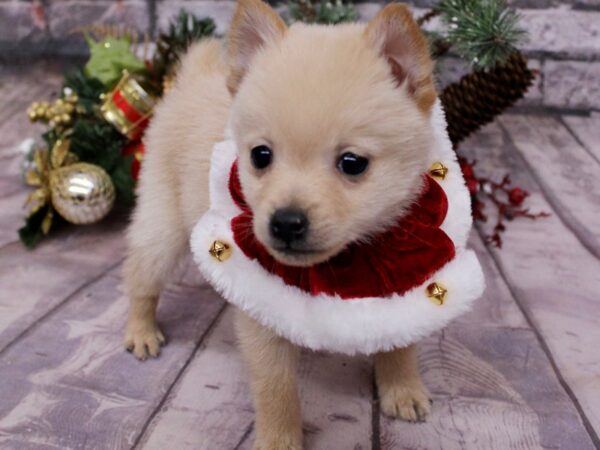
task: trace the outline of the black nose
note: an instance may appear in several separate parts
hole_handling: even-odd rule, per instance
[[[272,216],[270,222],[270,232],[273,237],[289,244],[295,241],[299,241],[305,239],[308,229],[309,222],[305,213],[299,209],[289,208],[277,209]]]

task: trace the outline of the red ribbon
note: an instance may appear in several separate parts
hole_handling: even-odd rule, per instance
[[[244,198],[239,180],[237,162],[231,168],[229,183],[230,195],[243,212],[232,219],[231,224],[235,242],[248,258],[258,261],[265,270],[280,277],[286,284],[297,287],[313,295],[320,294],[337,295],[343,299],[374,297],[386,297],[396,294],[402,295],[413,288],[421,285],[455,256],[455,248],[453,242],[440,227],[447,213],[448,201],[443,189],[429,175],[424,175],[424,189],[419,198],[406,215],[400,218],[394,227],[370,239],[368,244],[352,243],[344,250],[324,263],[308,267],[297,267],[287,266],[274,259],[252,233],[253,215]]]
[[[120,90],[116,89],[112,95],[112,100],[114,105],[118,107],[124,115],[127,120],[132,124],[136,123],[144,117],[127,101],[127,99],[121,94]]]

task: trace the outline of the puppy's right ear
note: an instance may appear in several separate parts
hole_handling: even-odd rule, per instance
[[[404,4],[390,3],[381,10],[369,23],[365,31],[367,38],[370,42],[388,62],[392,75],[399,85],[406,84],[409,94],[413,97],[420,109],[427,113],[431,110],[436,98],[435,88],[432,75],[433,67],[426,38],[415,21],[408,7]]]
[[[227,86],[231,94],[235,94],[256,52],[261,48],[277,41],[282,38],[287,28],[284,22],[277,12],[261,0],[239,0],[232,20],[228,37],[228,48],[230,72],[227,82]]]

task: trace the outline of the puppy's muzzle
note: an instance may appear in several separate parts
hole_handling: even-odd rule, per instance
[[[303,210],[292,208],[283,208],[275,211],[271,217],[269,227],[272,238],[283,243],[288,247],[291,247],[293,243],[298,243],[305,240],[308,233],[309,225],[309,220]]]

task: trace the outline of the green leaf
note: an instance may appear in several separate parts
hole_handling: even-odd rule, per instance
[[[90,36],[85,35],[86,40],[90,48],[90,58],[84,68],[84,72],[87,77],[98,79],[107,89],[111,89],[118,81],[121,77],[124,69],[132,73],[139,73],[145,71],[146,68],[145,63],[134,54],[131,49],[131,42],[129,38],[125,36],[120,38],[108,37],[98,41],[93,40]]]
[[[46,215],[48,210],[51,206],[48,204],[26,218],[25,223],[18,231],[19,237],[25,246],[30,249],[34,248],[40,242],[43,237],[43,234],[41,228],[43,219]]]

